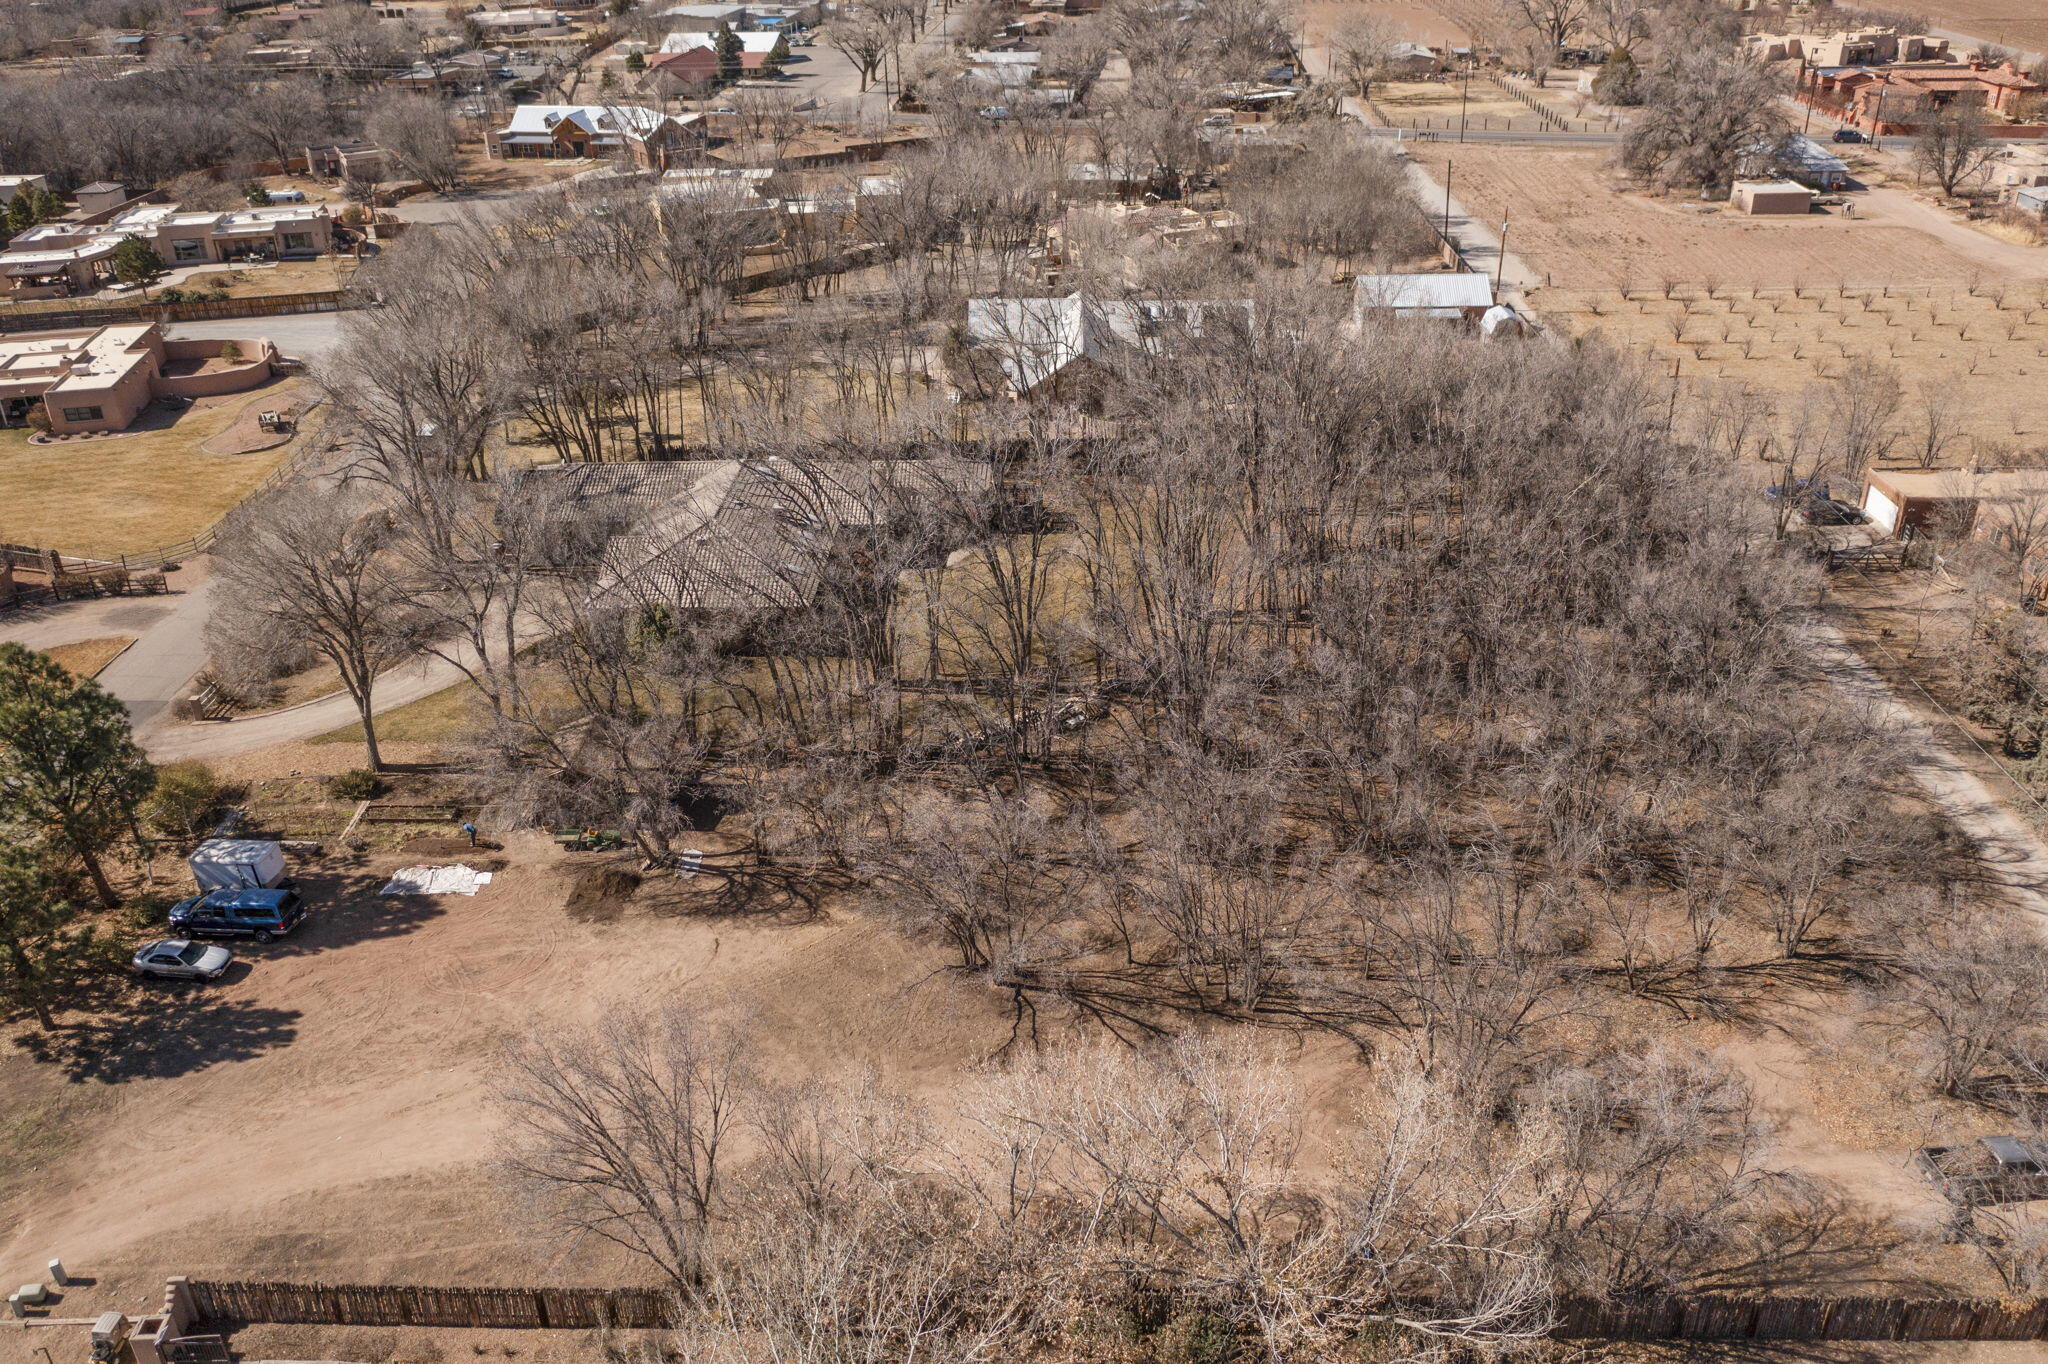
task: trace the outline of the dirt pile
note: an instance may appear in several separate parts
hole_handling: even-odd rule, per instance
[[[571,919],[581,922],[605,922],[618,919],[641,887],[642,877],[624,866],[606,865],[587,869],[577,876],[565,905],[565,911]]]

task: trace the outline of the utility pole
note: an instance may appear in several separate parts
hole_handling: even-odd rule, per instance
[[[1447,160],[1446,168],[1445,195],[1442,236],[1447,246],[1450,242],[1449,232],[1451,213],[1451,185],[1454,162]]]
[[[1464,143],[1466,139],[1467,118],[1466,114],[1471,67],[1468,61],[1463,68],[1463,78],[1461,82],[1460,127],[1459,143]]]
[[[1509,221],[1503,220],[1499,240],[1498,255],[1494,285],[1494,293],[1498,296],[1504,276],[1504,270],[1506,255],[1506,245],[1509,228]]]
[[[1881,148],[1883,106],[1886,92],[1884,85],[1880,84],[1878,97],[1871,135],[1870,144],[1873,152]]]

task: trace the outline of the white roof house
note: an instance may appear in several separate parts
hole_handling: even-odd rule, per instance
[[[594,147],[617,147],[625,141],[644,141],[668,123],[688,125],[701,119],[701,114],[668,115],[654,109],[633,105],[535,105],[514,106],[511,121],[495,134],[498,143],[507,145],[544,144],[554,141],[556,127],[566,119],[587,132]]]
[[[716,34],[708,32],[671,32],[663,39],[659,51],[664,54],[680,53],[698,48],[716,48]],[[733,35],[739,39],[742,52],[766,54],[773,51],[777,43],[785,40],[783,35],[775,32],[742,32]]]
[[[1492,279],[1481,272],[1377,275],[1358,276],[1354,285],[1354,320],[1361,325],[1368,311],[1386,310],[1405,317],[1460,318],[1493,308],[1495,302]]]
[[[1179,300],[1091,301],[1078,292],[1065,297],[970,300],[966,327],[971,341],[994,352],[1012,392],[1028,394],[1080,358],[1100,358],[1118,346],[1157,352],[1163,338],[1175,332],[1200,337],[1212,313],[1240,325],[1249,319],[1252,305],[1247,301],[1187,301]]]
[[[668,170],[655,187],[660,199],[711,204],[734,208],[768,208],[772,202],[761,194],[761,185],[775,173],[771,168],[743,167],[694,167]]]

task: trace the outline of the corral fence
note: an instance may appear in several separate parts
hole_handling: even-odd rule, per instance
[[[362,300],[350,289],[338,289],[300,293],[168,303],[136,300],[87,305],[65,299],[18,303],[0,309],[0,333],[67,329],[139,322],[185,322],[337,311],[361,305]]]
[[[2048,1341],[2048,1300],[1940,1299],[1888,1297],[1786,1297],[1705,1293],[1613,1301],[1568,1298],[1560,1303],[1554,1336],[1561,1339],[1658,1340]],[[311,1284],[191,1280],[188,1287],[195,1316],[220,1327],[262,1323],[364,1326],[478,1327],[525,1329],[663,1328],[677,1324],[680,1305],[670,1293],[652,1289],[500,1288]]]

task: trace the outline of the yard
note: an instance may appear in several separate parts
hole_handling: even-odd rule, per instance
[[[300,442],[253,453],[217,456],[201,448],[206,441],[229,431],[248,409],[304,405],[303,382],[287,379],[249,393],[199,401],[162,429],[48,445],[31,444],[27,428],[0,431],[0,483],[8,492],[0,502],[0,540],[104,557],[146,552],[205,531],[283,463]]]
[[[1527,260],[1550,284],[1575,288],[1655,285],[1667,280],[1772,289],[1800,285],[1832,287],[1960,282],[2015,272],[1965,252],[1979,234],[1969,233],[1956,245],[1931,234],[1907,205],[1860,203],[1853,219],[1827,212],[1777,220],[1741,216],[1725,206],[1680,198],[1658,199],[1626,189],[1605,166],[1605,151],[1441,143],[1411,144],[1414,157],[1442,183],[1448,170],[1453,194],[1487,221],[1509,223],[1509,250]],[[2048,273],[2048,254],[2042,255],[2032,274]],[[2003,245],[1981,238],[1988,250]]]
[[[713,878],[647,885],[626,901],[589,901],[589,872],[632,859],[561,853],[537,833],[471,855],[448,827],[410,836],[404,846],[295,858],[315,915],[297,935],[267,946],[236,946],[241,963],[216,987],[140,987],[115,1010],[71,1017],[59,1035],[18,1031],[0,1059],[0,1262],[24,1278],[54,1252],[93,1282],[67,1293],[63,1315],[86,1318],[159,1292],[165,1273],[338,1282],[613,1283],[637,1281],[641,1272],[601,1246],[541,1248],[526,1236],[488,1170],[492,1125],[486,1095],[499,1038],[511,1032],[582,1027],[600,1007],[672,998],[743,1018],[774,1075],[852,1075],[871,1065],[882,1084],[941,1104],[1008,1034],[1002,995],[942,970],[939,952],[832,904],[813,914],[722,907]],[[1823,1179],[1860,1207],[1924,1224],[1941,1207],[1904,1159],[1931,1132],[1958,1139],[1995,1129],[1997,1120],[1930,1097],[1848,995],[1787,982],[1757,996],[1753,1022],[1708,1022],[1655,1013],[1675,1042],[1721,1049],[1749,1073],[1778,1129],[1778,1158]],[[484,1351],[484,1336],[443,1336],[443,1356],[420,1335],[269,1326],[236,1339],[245,1352],[313,1358],[434,1358]],[[1302,1040],[1293,1063],[1313,1127],[1347,1120],[1358,1061],[1337,1039]],[[475,898],[383,899],[375,892],[393,868],[420,861],[483,860],[497,878]],[[296,832],[331,837],[345,807],[322,799],[316,778],[283,774],[251,782],[258,817],[269,807]],[[1890,1273],[1935,1285],[1987,1288],[1970,1253],[1927,1244],[1888,1263]],[[566,1341],[530,1335],[517,1343],[526,1359],[576,1358]],[[302,762],[295,749],[251,759],[257,773]],[[220,1142],[225,1123],[234,1131],[233,1179],[222,1177]],[[703,834],[706,853],[728,847],[720,833]]]

